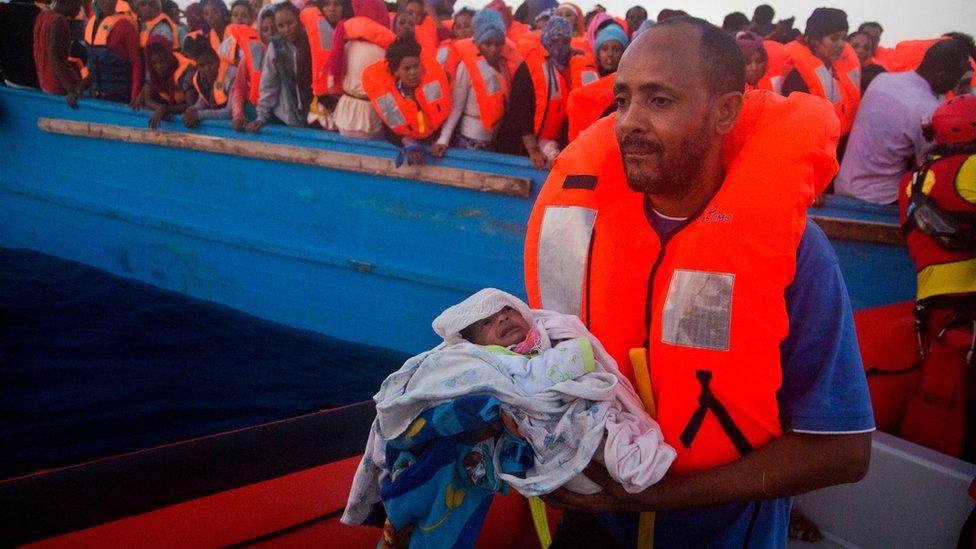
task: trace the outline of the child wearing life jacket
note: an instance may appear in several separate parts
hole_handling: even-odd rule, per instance
[[[976,276],[976,95],[959,95],[937,108],[926,130],[926,137],[933,136],[937,144],[926,162],[903,180],[900,195],[901,218],[909,252],[916,264],[918,286],[915,313],[922,372],[920,381],[907,403],[900,426],[900,436],[950,455],[972,460],[976,457],[976,417],[966,417],[976,398]]]
[[[268,122],[275,120],[290,126],[303,127],[307,125],[307,116],[312,97],[312,78],[310,45],[299,19],[299,10],[289,2],[283,2],[275,5],[274,19],[278,34],[269,44],[262,63],[256,119],[247,125],[248,130],[256,133]]]
[[[201,119],[230,119],[232,115],[232,107],[228,97],[237,71],[236,67],[231,67],[226,73],[223,80],[218,82],[218,77],[220,61],[216,53],[207,47],[197,52],[195,57],[196,69],[192,78],[192,83],[197,96],[196,102],[183,113],[182,120],[186,128],[195,128]]]
[[[431,53],[424,54],[421,47],[410,35],[393,42],[387,49],[384,60],[370,65],[363,71],[362,85],[376,112],[382,120],[384,137],[391,143],[404,149],[402,154],[411,165],[424,164],[424,150],[437,138],[441,126],[451,111],[451,94],[446,75]]]
[[[444,342],[431,350],[407,360],[403,367],[385,380],[375,398],[377,414],[363,460],[358,468],[342,522],[360,525],[381,499],[397,532],[415,520],[428,525],[431,514],[442,515],[443,488],[423,492],[440,495],[433,501],[399,502],[394,494],[406,493],[411,474],[400,459],[387,463],[387,457],[405,449],[413,452],[413,461],[428,479],[440,477],[446,482],[458,476],[493,475],[488,487],[474,483],[490,493],[508,484],[526,496],[544,495],[562,486],[580,493],[598,493],[601,488],[581,473],[593,458],[605,464],[608,474],[634,494],[662,479],[677,454],[664,440],[658,424],[647,414],[635,390],[597,340],[576,316],[529,308],[524,302],[505,292],[488,287],[442,312],[431,325]],[[450,446],[456,456],[435,458],[455,470],[449,475],[432,474],[433,465],[421,446],[410,447],[411,438],[420,436],[424,426],[439,417],[428,410],[478,396],[489,397],[500,403],[490,438],[478,436],[482,459],[471,455],[469,445]],[[461,526],[481,524],[474,510],[461,506]],[[456,546],[453,540],[439,539],[419,546]],[[505,467],[517,462],[523,466],[515,473]],[[464,497],[483,497],[480,490]],[[480,463],[489,466],[487,471],[476,469]],[[421,533],[415,527],[412,535],[437,535]]]
[[[260,9],[258,20],[258,33],[261,44],[250,44],[242,45],[242,55],[232,87],[231,95],[232,115],[232,128],[236,131],[243,133],[249,120],[253,120],[256,116],[256,106],[260,98],[260,80],[261,68],[268,44],[276,34],[276,28],[274,22],[275,9],[273,4],[269,4]]]
[[[193,87],[194,61],[183,54],[172,52],[171,42],[164,36],[155,36],[150,38],[145,49],[148,67],[148,81],[141,93],[141,101],[152,113],[149,119],[149,127],[156,130],[162,120],[169,120],[173,114],[182,114],[189,105],[196,101],[196,93]]]

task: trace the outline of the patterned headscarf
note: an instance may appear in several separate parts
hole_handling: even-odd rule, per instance
[[[506,32],[502,16],[499,12],[488,8],[478,11],[472,19],[473,33],[473,39],[474,43],[480,45],[485,41],[496,37],[504,39],[506,35]]]
[[[561,69],[567,67],[569,62],[571,53],[571,46],[566,39],[570,39],[573,34],[573,29],[571,23],[563,17],[554,14],[545,24],[542,29],[541,36],[542,44],[549,53],[550,59],[555,65]]]
[[[585,34],[586,40],[594,54],[598,48],[595,44],[596,38],[599,31],[599,27],[607,21],[614,21],[616,20],[605,12],[597,12],[591,19]]]

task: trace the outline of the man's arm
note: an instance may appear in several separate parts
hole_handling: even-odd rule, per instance
[[[604,488],[604,492],[591,495],[581,495],[562,489],[542,498],[553,507],[593,511],[646,511],[684,508],[791,496],[832,485],[859,481],[867,473],[872,442],[870,433],[827,435],[789,432],[782,437],[736,461],[717,467],[681,476],[667,476],[660,482],[637,494],[629,494],[599,466],[592,465],[585,474]]]
[[[69,105],[75,107],[74,99],[77,95],[80,82],[80,77],[68,60],[70,45],[64,38],[69,35],[67,25],[67,19],[58,18],[52,21],[48,52],[49,58],[56,76],[68,98]]]

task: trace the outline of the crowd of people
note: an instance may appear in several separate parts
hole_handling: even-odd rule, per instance
[[[654,20],[642,6],[633,6],[620,18],[598,6],[586,14],[576,4],[544,0],[527,0],[514,11],[501,0],[494,0],[482,10],[454,9],[451,0],[399,0],[392,6],[377,0],[299,0],[271,3],[267,0],[202,0],[182,10],[171,0],[84,0],[53,0],[49,5],[15,0],[4,11],[34,20],[30,59],[17,58],[16,35],[5,38],[2,68],[6,82],[64,95],[73,108],[82,96],[125,103],[149,111],[149,127],[178,116],[188,129],[205,119],[230,119],[235,130],[257,132],[268,123],[315,127],[357,137],[387,140],[403,149],[410,164],[422,163],[427,154],[440,158],[451,147],[528,156],[540,170],[551,165],[558,152],[596,120],[615,110],[614,81],[620,58],[634,37],[662,20],[689,15],[680,10],[662,9]],[[746,89],[763,89],[786,95],[800,91],[830,100],[840,121],[842,138],[837,153],[845,160],[834,191],[874,203],[894,203],[898,179],[921,161],[930,146],[920,134],[921,124],[945,98],[967,92],[973,79],[971,65],[976,49],[969,35],[951,31],[940,37],[904,41],[889,49],[880,45],[883,28],[878,22],[864,22],[852,33],[845,12],[832,8],[816,8],[800,31],[792,17],[775,22],[774,8],[761,4],[750,18],[738,11],[725,16],[721,28],[736,38],[746,63]]]

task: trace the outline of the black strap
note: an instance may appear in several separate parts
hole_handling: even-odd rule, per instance
[[[710,389],[709,385],[712,377],[712,372],[708,370],[696,370],[695,375],[702,387],[699,397],[699,406],[694,413],[680,436],[680,440],[686,448],[690,448],[701,427],[707,412],[712,411],[721,426],[741,456],[753,451],[753,446],[738,427],[727,410]]]

